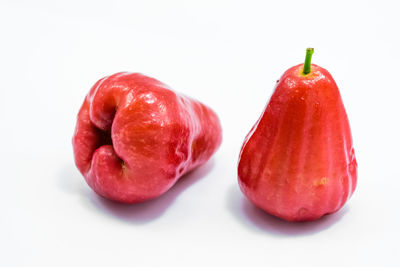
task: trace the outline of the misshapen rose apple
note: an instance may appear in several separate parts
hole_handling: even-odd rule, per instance
[[[99,80],[92,88],[86,98],[79,112],[73,140],[75,163],[89,185],[95,192],[104,197],[116,201],[126,203],[135,203],[158,197],[174,185],[181,176],[207,161],[220,146],[222,138],[221,127],[217,116],[211,109],[199,102],[188,97],[178,94],[162,83],[152,78],[136,73],[118,73]]]

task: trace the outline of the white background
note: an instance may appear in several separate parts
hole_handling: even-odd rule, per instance
[[[399,266],[400,212],[400,104],[400,22],[398,1],[124,1],[2,1],[0,5],[0,166],[0,266]],[[219,114],[224,133],[223,144],[210,162],[188,176],[160,198],[146,203],[130,206],[111,203],[94,194],[74,166],[71,141],[78,110],[88,89],[101,77],[120,71],[141,72],[165,82],[178,91],[203,101]],[[307,46],[315,47],[313,62],[329,70],[338,83],[350,119],[359,167],[359,182],[355,194],[341,211],[315,222],[297,224],[280,221],[253,207],[242,195],[237,184],[236,168],[239,151],[244,138],[262,111],[278,78],[290,67],[303,61]]]

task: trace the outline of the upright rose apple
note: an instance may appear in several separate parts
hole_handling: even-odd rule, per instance
[[[286,71],[278,82],[266,108],[261,116],[245,139],[239,158],[238,170],[239,184],[244,194],[257,206],[271,214],[289,221],[300,221],[315,220],[326,214],[332,213],[340,209],[350,197],[356,188],[357,176],[357,164],[348,120],[337,85],[328,71],[316,65],[311,65],[311,56],[314,49],[308,49],[305,63],[293,67]]]

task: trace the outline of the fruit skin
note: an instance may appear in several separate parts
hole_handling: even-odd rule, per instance
[[[91,89],[86,97],[78,115],[76,127],[73,139],[73,147],[76,165],[90,187],[98,194],[108,199],[124,203],[137,203],[160,196],[175,184],[180,177],[208,160],[222,143],[222,132],[218,117],[211,109],[197,101],[185,96],[176,93],[166,85],[154,79],[138,73],[128,73],[124,72],[112,75],[99,80]]]
[[[246,137],[240,153],[238,167],[238,179],[241,190],[253,204],[273,215],[288,221],[306,221],[315,220],[326,214],[334,213],[341,208],[354,192],[357,180],[357,164],[354,152],[350,128],[348,120],[337,85],[328,71],[312,63],[310,73],[306,75],[302,74],[303,64],[299,64],[286,71],[277,83],[269,102],[259,119]]]

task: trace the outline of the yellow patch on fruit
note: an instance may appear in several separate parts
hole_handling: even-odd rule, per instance
[[[326,177],[322,177],[321,179],[314,181],[314,186],[320,186],[324,185],[328,183],[328,178]]]

